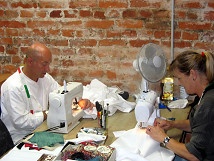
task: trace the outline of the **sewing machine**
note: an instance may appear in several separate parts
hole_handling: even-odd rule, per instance
[[[47,118],[47,125],[49,129],[54,132],[63,133],[69,133],[75,126],[79,124],[79,120],[84,114],[84,112],[78,104],[78,103],[82,96],[83,92],[83,86],[81,83],[75,82],[70,82],[66,84],[64,80],[64,87],[62,86],[57,89],[49,94],[49,110]]]
[[[148,123],[149,119],[153,112],[155,108],[155,104],[157,96],[156,92],[152,91],[150,91],[143,93],[143,94],[140,99],[138,99],[135,109],[135,116],[138,123],[138,127],[141,128],[145,128],[149,125]]]

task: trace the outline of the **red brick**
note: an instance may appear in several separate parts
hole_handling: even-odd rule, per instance
[[[149,7],[150,5],[151,4],[144,0],[130,0],[130,6],[132,7],[136,7],[140,8],[141,7]]]
[[[192,12],[188,12],[187,15],[188,19],[193,19],[197,20],[198,16],[197,13]]]
[[[54,10],[50,12],[50,17],[53,18],[61,18],[62,17],[62,13],[61,15],[62,11],[60,10]]]
[[[112,46],[116,45],[117,46],[125,46],[126,45],[125,41],[121,40],[110,40],[106,39],[104,40],[100,40],[99,45],[102,46]]]
[[[65,28],[71,28],[76,27],[74,28],[79,27],[82,25],[82,21],[70,21],[68,22],[61,22],[62,27]]]
[[[72,30],[62,30],[62,36],[69,37],[74,37],[74,32],[76,31]]]
[[[199,30],[210,30],[211,28],[211,23],[201,22],[203,23],[197,22],[188,22],[180,21],[182,22],[178,22],[178,28],[180,29],[184,29]]]
[[[183,37],[182,35],[183,40],[198,40],[199,36],[198,33],[194,32],[194,33],[187,32],[183,32]]]
[[[79,13],[80,16],[83,17],[89,17],[93,16],[93,13],[89,10],[80,10]]]
[[[94,39],[89,39],[87,40],[70,40],[71,48],[73,46],[77,46],[81,47],[86,46],[96,46],[97,45],[97,41]]]
[[[38,29],[34,29],[33,32],[33,36],[39,36],[44,37],[45,35],[45,31],[43,31]]]
[[[17,18],[19,15],[17,11],[13,10],[6,10],[5,12],[5,16],[8,18]]]
[[[146,44],[148,43],[152,43],[151,42],[150,40],[130,40],[129,42],[132,47],[141,47]],[[154,41],[153,42],[154,44]]]
[[[85,0],[81,0],[79,1],[71,1],[69,5],[69,8],[80,8],[78,7],[82,8],[87,7],[93,8],[98,7],[97,2],[96,0],[87,0],[89,1]]]
[[[143,26],[143,21],[141,20],[118,20],[117,23],[118,21],[118,26],[124,28],[142,28]]]
[[[59,36],[60,34],[60,30],[51,29],[47,31],[47,35],[54,36]]]
[[[207,21],[208,20],[214,21],[214,11],[208,11],[210,12],[206,12],[204,13],[204,17]]]
[[[4,52],[4,46],[0,46],[0,52]]]
[[[0,40],[0,44],[5,44],[12,45],[12,38],[1,38]]]
[[[155,2],[150,4],[151,7],[160,8],[161,8],[162,4],[164,8],[165,7],[163,1],[161,2]]]
[[[152,12],[149,10],[142,10],[139,12],[141,17],[146,18],[151,18],[152,16]]]
[[[5,34],[4,33],[4,29],[0,29],[0,36],[4,36]]]
[[[40,8],[66,8],[67,6],[66,2],[67,3],[68,2],[62,1],[54,1],[56,0],[52,1],[42,1],[40,0],[39,4]]]
[[[89,73],[89,77],[98,78],[102,78],[104,76],[104,72],[101,70],[93,70],[95,71],[90,71]]]
[[[4,10],[0,10],[0,16],[3,16],[4,14]]]
[[[153,13],[155,18],[168,18],[166,19],[171,18],[170,11],[166,10],[155,10],[157,11],[153,11],[155,12]]]
[[[67,18],[76,18],[77,16],[78,11],[76,10],[65,10],[64,13],[64,17]]]
[[[176,10],[175,13],[174,17],[177,18],[183,18],[183,20],[186,16],[186,12],[181,10]]]
[[[22,28],[26,27],[25,23],[20,22],[16,21],[0,21],[0,27],[16,28]]]
[[[65,39],[61,40],[53,39],[55,40],[50,39],[49,40],[45,40],[45,44],[49,44],[55,46],[68,46],[68,40]]]
[[[194,47],[198,49],[203,49],[209,51],[209,50],[213,51],[214,50],[213,43],[205,42],[198,42],[196,43],[195,43]]]
[[[208,7],[213,8],[214,8],[214,3],[210,2],[208,2]]]
[[[107,31],[107,37],[121,37],[122,36],[120,31],[115,30],[113,31]]]
[[[10,46],[9,45],[6,49],[6,53],[11,55],[15,55],[18,54],[18,48]]]
[[[106,17],[105,16],[105,12],[101,11],[95,11],[94,16],[94,18],[105,19]]]
[[[12,64],[21,64],[22,60],[19,56],[13,56],[12,59]]]
[[[128,9],[124,11],[123,12],[122,14],[123,18],[138,18],[138,14],[137,11],[132,9],[133,10],[130,9]]]
[[[146,22],[145,24],[145,28],[148,29],[164,29],[167,30],[165,29],[169,30],[171,27],[171,22],[169,21],[161,21],[157,20],[159,21]]]
[[[59,23],[58,22],[48,21],[28,21],[27,24],[28,27],[31,28],[52,28],[54,26],[55,27],[59,27]]]
[[[76,37],[83,37],[83,31],[76,31]]]
[[[110,28],[114,25],[114,21],[102,20],[104,21],[88,21],[85,23],[85,27],[90,28],[96,28],[105,29]]]
[[[9,36],[18,36],[18,30],[16,29],[6,29],[6,35]]]
[[[165,38],[166,38],[166,32],[164,31],[155,31],[154,33],[154,37],[158,39]]]
[[[199,9],[204,7],[199,3],[201,2],[185,2],[187,3],[183,3],[183,7],[186,8],[184,7],[189,8],[199,8]]]
[[[2,70],[4,74],[5,73],[12,73],[16,72],[18,68],[16,66],[12,65],[5,65]]]
[[[20,47],[20,49],[22,53],[26,53],[27,49],[29,48],[27,47]],[[29,44],[29,46],[30,46],[30,45]]]
[[[124,36],[122,37],[137,37],[137,32],[134,30],[127,30],[123,31],[122,35]]]
[[[176,31],[175,29],[174,34],[174,39],[181,39],[181,31]],[[170,32],[166,32],[166,37],[171,37],[171,30]]]
[[[0,7],[2,7],[3,8],[8,6],[8,3],[4,1],[0,1]]]
[[[116,79],[117,77],[116,73],[111,71],[107,71],[107,75],[108,79],[113,80],[111,79]]]
[[[20,17],[27,17],[29,18],[33,17],[34,13],[34,11],[30,11],[22,10],[20,12]]]
[[[178,42],[180,41],[175,41],[174,43],[174,47],[177,48],[182,48],[191,47],[191,45],[192,47],[191,42],[187,41],[182,41]]]
[[[14,8],[19,8],[17,7],[26,8],[37,8],[37,3],[29,2],[25,3],[21,2],[13,2],[15,3],[11,3],[11,7]]]
[[[36,17],[43,18],[47,17],[46,16],[46,11],[36,11],[35,13]]]
[[[127,8],[128,6],[128,2],[118,1],[99,1],[99,7],[102,8]]]

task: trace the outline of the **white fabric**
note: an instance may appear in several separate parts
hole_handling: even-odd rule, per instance
[[[34,114],[31,114],[29,108],[29,101],[26,94],[24,87],[21,81],[19,73],[17,71],[6,80],[3,84],[1,88],[1,106],[2,112],[1,116],[2,120],[8,129],[11,135],[14,142],[15,143],[21,139],[26,135],[30,133],[36,128],[43,122],[43,115],[42,111],[47,110],[48,106],[48,96],[50,92],[59,87],[59,84],[48,74],[41,78],[36,82],[32,80],[25,76],[25,81],[27,85],[30,95],[33,107]]]
[[[139,129],[138,126],[138,122],[136,126],[136,127],[127,131],[121,135],[118,139],[111,144],[112,147],[116,148],[116,161],[167,161],[171,161],[174,157],[174,153],[171,151],[164,148],[160,147],[160,143],[153,140],[150,136],[145,133],[146,129]],[[155,118],[160,116],[160,111],[156,109],[155,109],[148,121],[147,124],[153,126],[153,125]]]
[[[144,129],[135,128],[128,131],[117,139],[117,140],[110,145],[115,148],[116,148],[116,161],[157,161],[155,160],[162,161],[171,161],[174,157],[174,153],[171,151],[164,148],[160,147],[160,143],[159,143],[154,140],[148,135],[145,133],[145,129]]]
[[[174,101],[173,101],[168,104],[168,107],[171,108],[185,108],[188,102],[188,100],[186,99],[179,99]]]
[[[95,103],[96,101],[101,102],[103,101],[104,105],[104,108],[109,111],[109,116],[113,115],[117,110],[119,110],[123,112],[129,112],[134,109],[134,108],[136,104],[135,102],[129,102],[123,99],[116,91],[118,90],[117,88],[109,87],[108,87],[97,79],[93,79],[89,85],[85,86],[84,85],[83,98],[89,99],[92,103]],[[86,116],[85,114],[84,118],[90,117],[90,116],[95,119],[97,112],[95,107],[92,111],[86,110],[85,109]],[[107,108],[106,104],[109,104],[108,109]]]

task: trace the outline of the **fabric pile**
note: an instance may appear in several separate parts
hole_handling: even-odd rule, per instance
[[[89,85],[84,86],[83,95],[82,99],[88,99],[93,103],[95,104],[96,101],[101,102],[103,101],[104,103],[104,108],[109,111],[109,116],[111,116],[118,110],[122,111],[123,112],[129,112],[133,110],[136,104],[135,102],[129,102],[122,98],[122,96],[120,96],[118,92],[118,88],[114,87],[108,87],[97,79],[93,79]],[[85,114],[84,118],[91,118],[96,119],[97,117],[97,111],[95,107],[94,106],[93,110],[85,110],[86,116]],[[107,104],[109,105],[107,108]]]

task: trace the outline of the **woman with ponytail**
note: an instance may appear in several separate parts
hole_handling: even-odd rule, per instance
[[[174,76],[178,79],[178,83],[184,87],[186,91],[189,95],[197,95],[199,98],[197,103],[192,109],[188,120],[180,121],[169,121],[160,119],[156,119],[153,126],[148,126],[146,133],[152,137],[155,140],[162,143],[176,154],[175,161],[183,161],[187,160],[196,161],[214,161],[214,96],[214,56],[210,53],[206,52],[190,51],[185,51],[177,56],[170,65],[170,70]],[[166,131],[173,128],[176,128],[187,131],[191,132],[191,137],[190,142],[185,144],[177,141],[169,137],[165,132]]]

